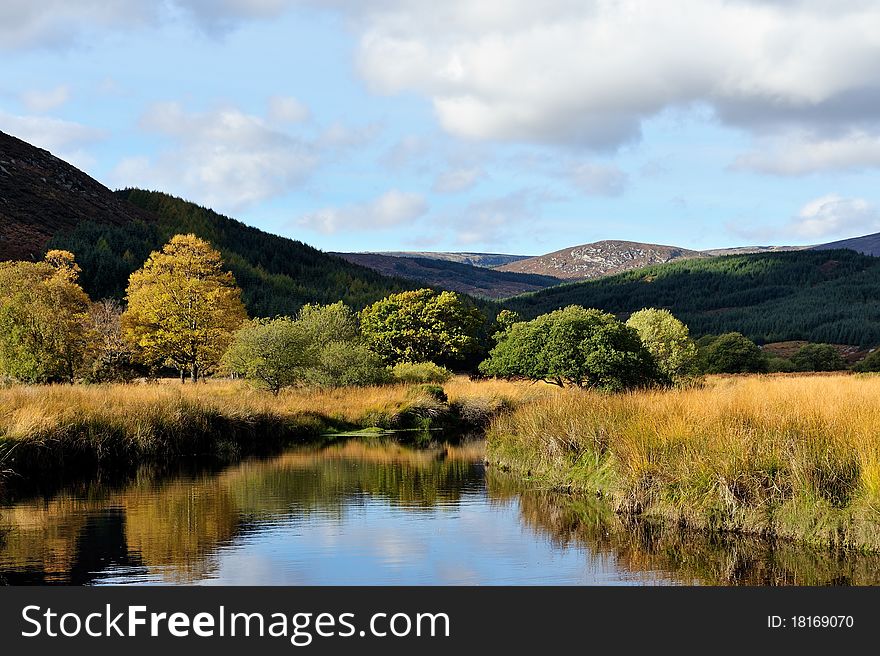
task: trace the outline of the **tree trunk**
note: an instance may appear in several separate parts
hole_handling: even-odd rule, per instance
[[[195,363],[193,363],[191,369],[191,379],[192,383],[196,383],[198,380],[198,365]]]
[[[185,384],[185,370],[182,366],[180,369],[180,380],[181,384]]]

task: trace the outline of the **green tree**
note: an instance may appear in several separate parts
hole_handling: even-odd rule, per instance
[[[798,371],[834,371],[846,369],[846,362],[836,348],[829,344],[806,344],[793,355],[791,359],[793,363]]]
[[[653,358],[644,346],[635,330],[621,323],[611,314],[578,306],[570,306],[538,317],[532,321],[515,323],[505,332],[480,367],[482,373],[495,376],[541,380],[562,386],[571,385],[615,391],[658,383],[660,376]]]
[[[391,374],[380,356],[374,353],[364,342],[357,340],[336,341],[321,345],[317,352],[317,357],[313,365],[306,369],[305,382],[320,386],[333,387],[376,385],[388,382],[391,378]]]
[[[704,347],[700,355],[703,372],[708,373],[758,373],[767,371],[767,361],[761,349],[753,342],[738,332],[731,332],[719,336]]]
[[[876,349],[871,352],[863,359],[854,365],[853,370],[859,372],[880,372],[880,349]]]
[[[674,316],[667,309],[641,309],[632,314],[625,324],[637,331],[643,343],[654,358],[660,371],[672,381],[676,381],[692,375],[695,370],[697,349],[690,337],[688,327]]]
[[[128,340],[134,344],[147,362],[176,367],[180,372],[182,382],[187,371],[194,382],[217,365],[230,342],[233,334],[247,318],[239,290],[231,273],[224,270],[220,254],[208,243],[191,234],[174,236],[159,252],[153,252],[141,269],[131,274],[127,291],[128,306],[123,316],[123,329]]]
[[[78,283],[79,268],[70,252],[53,249],[42,262],[0,262],[0,373],[26,382],[39,383],[57,381],[73,382],[89,350],[92,337],[87,320],[90,301]]]
[[[486,320],[481,312],[457,294],[449,291],[438,292],[430,289],[421,289],[391,295],[364,309],[360,316],[362,332],[370,347],[389,363],[408,362],[434,362],[439,365],[460,362],[476,353],[480,346],[479,334]]]
[[[223,359],[223,365],[226,370],[254,381],[276,394],[284,387],[296,385],[345,386],[379,384],[389,380],[390,374],[380,357],[369,349],[359,333],[357,315],[349,308],[340,302],[324,306],[306,304],[295,318],[255,319],[247,323],[237,332]]]
[[[222,362],[225,369],[260,384],[276,395],[283,388],[294,384],[304,378],[304,369],[313,359],[312,344],[302,326],[289,317],[279,317],[274,319],[266,319],[256,318],[244,324],[235,334],[232,342],[223,357]]]

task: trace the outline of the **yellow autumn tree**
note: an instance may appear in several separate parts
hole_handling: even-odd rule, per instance
[[[248,318],[232,273],[225,271],[220,254],[207,242],[190,234],[174,236],[159,252],[153,252],[143,266],[130,276],[127,292],[128,306],[122,317],[123,330],[126,337],[138,350],[146,362],[178,368],[182,382],[187,371],[194,382],[216,366],[231,340],[233,333]]]
[[[13,261],[0,263],[0,374],[26,382],[39,383],[58,381],[73,382],[90,347],[92,336],[87,324],[90,300],[78,283],[79,268],[70,251],[50,250],[42,262]]]

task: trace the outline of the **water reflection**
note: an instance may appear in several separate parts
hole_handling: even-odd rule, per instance
[[[524,524],[546,535],[560,548],[573,544],[586,544],[594,555],[606,554],[613,558],[619,568],[634,572],[667,571],[684,584],[776,586],[880,585],[880,556],[836,550],[812,548],[788,541],[727,534],[713,535],[686,530],[674,525],[628,521],[612,511],[608,504],[596,499],[523,488],[522,482],[504,473],[493,471],[488,475],[488,488],[495,498],[517,499]]]
[[[776,584],[877,583],[880,561],[871,557],[842,556],[756,540],[713,540],[649,526],[627,526],[602,503],[524,488],[522,481],[483,468],[483,443],[439,444],[416,450],[390,441],[350,441],[323,448],[296,449],[270,459],[248,461],[217,471],[161,473],[146,467],[124,485],[94,481],[0,507],[0,582],[13,584],[54,583],[447,584],[612,584],[705,583],[713,584]]]

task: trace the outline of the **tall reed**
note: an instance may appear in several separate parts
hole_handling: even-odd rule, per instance
[[[833,545],[880,548],[880,377],[838,376],[747,377],[714,378],[701,388],[608,395],[572,390],[558,393],[494,419],[489,436],[489,459],[495,463],[539,478],[546,484],[607,496],[619,512],[656,516],[705,528],[784,536]]]

